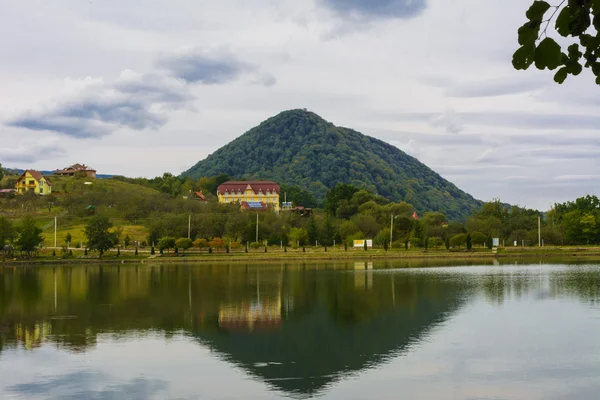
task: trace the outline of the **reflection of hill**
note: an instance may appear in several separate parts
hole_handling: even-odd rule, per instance
[[[459,305],[457,290],[449,290],[446,294],[431,300],[426,299],[418,300],[412,309],[400,308],[390,308],[364,321],[350,324],[338,321],[333,313],[342,309],[329,309],[325,306],[315,308],[307,314],[296,317],[289,316],[278,331],[268,331],[257,334],[246,332],[236,332],[225,335],[221,332],[207,331],[195,332],[198,338],[217,352],[224,354],[225,358],[264,380],[274,387],[285,392],[303,395],[316,393],[345,374],[368,368],[381,362],[392,353],[397,353],[418,340],[423,333],[441,321]],[[389,288],[389,277],[385,283]]]
[[[137,268],[102,267],[15,270],[0,274],[0,346],[21,344],[30,349],[49,342],[74,351],[83,351],[96,344],[98,333],[125,335],[158,329],[168,335],[183,331],[209,346],[225,358],[278,389],[291,394],[314,394],[343,375],[376,365],[392,353],[400,351],[458,307],[467,285],[451,280],[444,281],[430,276],[379,273],[371,269],[358,269],[352,264],[335,266],[342,271],[317,271],[303,265],[268,267],[159,267]]]
[[[453,313],[474,290],[501,305],[506,296],[520,296],[542,288],[551,296],[562,294],[578,296],[588,302],[600,299],[600,275],[597,270],[581,268],[551,273],[541,286],[537,273],[504,274],[499,269],[484,275],[468,277],[451,271],[432,273],[388,273],[374,269],[356,269],[352,262],[316,272],[313,266],[297,265],[270,266],[166,267],[78,267],[22,269],[0,269],[0,360],[3,349],[18,345],[30,350],[49,342],[69,351],[84,351],[95,346],[99,333],[127,337],[147,331],[162,332],[166,335],[183,332],[211,348],[252,375],[287,393],[299,395],[315,394],[344,375],[372,367],[420,340],[427,331]]]

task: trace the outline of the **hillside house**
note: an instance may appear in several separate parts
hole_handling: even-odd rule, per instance
[[[52,175],[63,176],[74,176],[78,174],[82,175],[88,178],[96,178],[96,170],[92,169],[88,166],[77,163],[69,167],[67,167],[61,170],[56,170]]]
[[[224,204],[236,203],[243,207],[243,201],[248,205],[262,203],[268,208],[278,212],[280,208],[279,202],[280,194],[280,187],[277,183],[269,181],[228,181],[218,186],[217,194],[219,203]]]
[[[25,170],[19,177],[16,182],[15,188],[18,194],[23,194],[28,191],[32,191],[36,194],[43,195],[48,195],[52,193],[52,185],[49,179],[43,176],[41,172],[34,170]]]

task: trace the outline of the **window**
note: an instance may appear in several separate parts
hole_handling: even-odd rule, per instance
[[[44,193],[44,189],[42,188],[40,188],[40,194],[43,194]]]
[[[29,185],[35,185],[35,180],[29,180]]]

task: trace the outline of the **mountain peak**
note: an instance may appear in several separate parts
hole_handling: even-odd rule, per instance
[[[281,184],[298,186],[313,193],[317,199],[323,200],[327,190],[341,182],[369,190],[394,201],[405,201],[415,206],[419,212],[434,211],[444,212],[448,217],[456,219],[465,217],[480,205],[478,201],[449,182],[420,162],[392,145],[349,129],[337,127],[313,112],[303,109],[295,109],[282,112],[268,119],[201,161],[182,175],[197,178],[225,173],[236,179],[269,179]]]

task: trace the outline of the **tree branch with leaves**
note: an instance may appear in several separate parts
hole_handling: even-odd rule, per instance
[[[600,85],[600,22],[600,0],[563,0],[553,6],[545,1],[535,0],[526,13],[527,22],[518,29],[518,42],[520,46],[514,54],[512,62],[515,69],[520,70],[526,70],[533,64],[539,69],[557,70],[554,76],[555,82],[562,84],[569,75],[577,76],[582,72],[584,67],[589,69],[596,77],[596,83]],[[548,29],[553,23],[555,30],[561,37],[572,38],[573,43],[566,48],[566,52],[554,39],[548,36]]]

